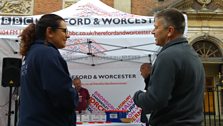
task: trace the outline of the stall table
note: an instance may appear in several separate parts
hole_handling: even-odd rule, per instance
[[[77,126],[145,126],[141,123],[99,123],[101,124],[93,123],[85,123],[81,124],[77,124]]]

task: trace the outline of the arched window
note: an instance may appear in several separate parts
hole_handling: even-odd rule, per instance
[[[222,55],[218,47],[213,43],[209,41],[205,40],[201,40],[196,42],[192,45],[195,50],[199,55],[201,58],[209,58],[218,57],[222,57]]]

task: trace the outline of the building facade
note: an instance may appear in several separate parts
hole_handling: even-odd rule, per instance
[[[165,8],[176,8],[183,11],[187,14],[188,22],[188,32],[187,37],[190,43],[200,56],[202,60],[206,73],[206,87],[214,87],[220,83],[220,77],[223,73],[223,10],[223,0],[100,0],[110,6],[116,9],[129,13],[146,16],[152,16],[155,11]],[[35,15],[49,13],[60,10],[69,6],[80,0],[0,0],[0,15]],[[214,109],[217,104],[213,104],[207,109],[211,109],[214,113],[219,113]],[[215,103],[218,94],[214,94],[210,99]],[[206,94],[204,98],[207,98]]]

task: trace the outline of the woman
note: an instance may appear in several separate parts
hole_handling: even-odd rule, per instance
[[[66,41],[69,37],[67,29],[66,24],[63,18],[57,15],[53,14],[47,14],[42,16],[36,24],[31,24],[26,28],[23,31],[20,36],[21,38],[20,52],[24,59],[22,64],[21,73],[21,84],[19,116],[19,122],[18,126],[75,126],[73,117],[75,117],[74,113],[75,105],[74,103],[78,102],[78,96],[76,91],[72,87],[72,80],[69,75],[67,64],[59,52],[58,49],[65,47]]]

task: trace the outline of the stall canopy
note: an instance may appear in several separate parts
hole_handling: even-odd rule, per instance
[[[68,23],[71,37],[68,41],[67,47],[61,51],[64,56],[68,62],[90,65],[92,66],[110,63],[117,62],[145,62],[145,61],[149,62],[153,60],[158,48],[154,43],[153,35],[150,33],[153,28],[153,24],[154,20],[153,17],[148,17],[135,15],[119,11],[108,6],[98,0],[83,0],[68,8],[55,13],[61,15],[65,15],[69,12],[73,12],[65,19]]]
[[[60,50],[65,59],[69,62],[94,66],[103,64],[123,61],[126,62],[142,62],[150,60],[151,61],[154,59],[153,56],[157,52],[158,48],[154,43],[153,35],[151,33],[153,26],[154,18],[150,17],[135,15],[123,12],[110,7],[103,3],[99,0],[82,0],[74,4],[69,7],[54,13],[59,15],[63,17],[67,23],[69,32],[70,38],[67,42],[66,48]],[[12,43],[8,46],[13,49],[13,52],[18,52],[19,39],[18,36],[21,32],[24,27],[31,23],[36,23],[41,15],[36,15],[34,16],[0,16],[0,35],[1,43],[7,42]]]

